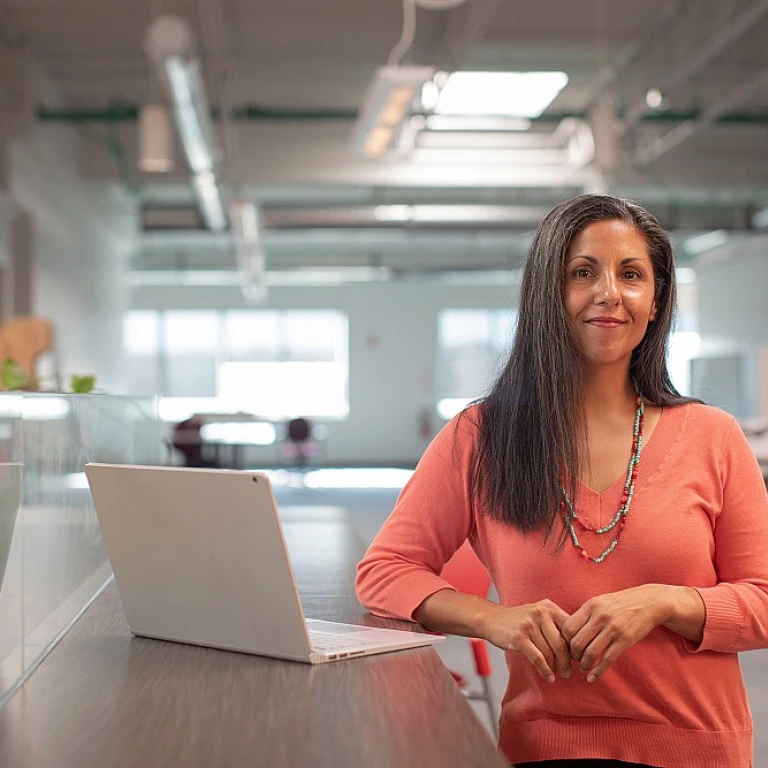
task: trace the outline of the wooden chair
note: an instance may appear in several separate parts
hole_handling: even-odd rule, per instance
[[[0,325],[0,366],[6,358],[10,357],[30,376],[33,386],[37,385],[36,374],[36,360],[43,353],[51,349],[53,344],[53,332],[52,325],[47,319],[32,317],[14,317]]]

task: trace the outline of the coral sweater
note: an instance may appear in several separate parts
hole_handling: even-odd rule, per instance
[[[549,598],[571,614],[592,596],[649,583],[694,586],[707,606],[703,641],[697,646],[661,626],[623,654],[602,679],[589,685],[581,673],[547,684],[520,653],[506,653],[510,679],[502,703],[500,747],[511,762],[577,758],[610,758],[671,768],[748,768],[752,765],[752,720],[737,654],[741,651],[768,647],[768,498],[758,465],[744,436],[732,417],[710,406],[691,404],[666,409],[642,452],[632,507],[618,548],[600,565],[583,559],[570,542],[558,554],[556,542],[542,546],[541,536],[524,535],[471,510],[468,474],[477,437],[478,406],[473,406],[461,420],[453,419],[431,443],[389,517],[358,567],[357,589],[362,605],[378,615],[412,620],[415,609],[431,594],[451,586],[439,577],[444,564],[467,538],[492,575],[501,603],[514,606]],[[582,484],[576,506],[580,517],[603,526],[618,510],[624,477],[600,495]],[[603,551],[594,534],[579,533],[588,552]]]

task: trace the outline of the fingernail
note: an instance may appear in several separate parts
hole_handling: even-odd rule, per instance
[[[555,677],[554,675],[550,675],[547,679],[548,682],[550,683],[554,683],[555,681]]]
[[[562,673],[563,678],[569,678],[571,675],[571,670],[569,669],[565,669]]]
[[[591,674],[587,677],[587,682],[590,683],[594,682],[596,678],[595,675]]]

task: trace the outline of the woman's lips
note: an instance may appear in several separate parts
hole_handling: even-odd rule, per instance
[[[588,320],[587,323],[594,326],[602,328],[616,328],[624,324],[624,321],[612,318],[593,318],[595,319]]]

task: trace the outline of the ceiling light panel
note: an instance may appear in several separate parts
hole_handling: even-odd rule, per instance
[[[552,102],[569,81],[565,72],[465,72],[459,71],[451,74],[439,97],[435,113],[443,115],[467,115],[508,116],[524,118],[538,117]]]
[[[408,113],[412,102],[421,89],[424,83],[434,75],[434,67],[388,67],[378,68],[370,85],[353,131],[352,145],[355,150],[370,158],[380,157],[388,149],[399,127]]]

